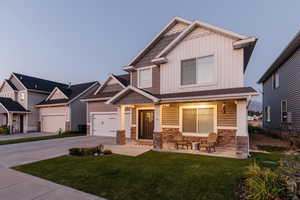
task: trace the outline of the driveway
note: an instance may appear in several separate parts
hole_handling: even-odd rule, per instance
[[[24,143],[5,145],[0,146],[0,199],[11,200],[80,200],[102,200],[104,199],[77,190],[29,175],[8,168],[10,167],[65,155],[67,154],[69,149],[73,147],[78,147],[93,146],[103,144],[106,149],[111,149],[113,153],[135,156],[150,150],[150,148],[134,147],[114,145],[115,139],[109,137],[79,136],[75,137],[47,140]]]
[[[3,140],[9,140],[13,139],[28,138],[34,137],[49,136],[58,134],[56,133],[46,133],[36,132],[34,133],[28,133],[12,134],[8,135],[0,136],[0,141]]]

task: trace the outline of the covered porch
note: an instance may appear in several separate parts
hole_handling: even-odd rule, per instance
[[[17,133],[22,133],[26,132],[26,126],[25,119],[26,121],[26,116],[29,112],[21,105],[17,102],[9,98],[6,98],[0,97],[0,127],[8,129],[10,134]]]
[[[116,139],[117,144],[134,146],[139,147],[149,146],[158,151],[166,151],[192,153],[228,157],[246,158],[249,154],[249,142],[247,126],[247,110],[248,98],[221,99],[184,101],[171,101],[165,102],[161,100],[157,101],[153,98],[151,99],[146,95],[130,91],[121,98],[108,102],[118,106],[118,111],[119,121]],[[216,133],[216,140],[213,150],[206,147],[211,133]],[[131,125],[125,124],[125,110],[131,109]],[[126,140],[125,128],[130,125],[130,140]]]

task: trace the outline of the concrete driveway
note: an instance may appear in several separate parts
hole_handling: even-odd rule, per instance
[[[96,146],[94,145],[104,144],[105,148],[110,149],[115,153],[133,156],[139,155],[151,149],[150,148],[134,147],[114,145],[114,138],[90,136],[78,136],[80,137],[75,137],[47,140],[24,143],[5,145],[0,145],[0,199],[11,200],[88,200],[104,200],[101,198],[61,185],[10,169],[7,169],[10,167],[33,162],[56,157],[67,154],[70,148],[75,147]]]

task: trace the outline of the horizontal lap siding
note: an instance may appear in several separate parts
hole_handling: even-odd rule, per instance
[[[220,126],[236,127],[236,106],[234,102],[233,101],[230,101],[226,102],[226,112],[224,113],[222,108],[223,102],[218,102],[217,105],[217,125]],[[179,122],[180,118],[179,113],[179,105],[177,104],[172,104],[168,106],[163,106],[162,111],[162,125],[169,126],[179,126]],[[194,104],[190,104],[188,105],[192,105]],[[183,105],[185,104],[180,104]]]
[[[222,108],[223,102],[218,102],[217,106],[218,112],[217,111],[218,126],[231,126],[236,127],[236,104],[233,102],[226,102],[225,107],[225,114]]]

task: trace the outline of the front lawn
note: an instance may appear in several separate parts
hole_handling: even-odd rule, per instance
[[[277,167],[273,164],[280,159],[281,155],[277,154],[263,154],[259,153],[253,154],[253,159],[244,160],[184,154],[156,152],[151,151],[137,157],[131,157],[119,155],[112,155],[101,157],[82,157],[64,156],[52,159],[16,167],[14,169],[53,181],[54,182],[65,185],[112,200],[118,199],[131,200],[153,200],[164,199],[177,200],[182,199],[186,200],[191,199],[220,199],[224,200],[234,199],[237,185],[241,177],[243,177],[247,167],[254,159],[268,167]]]
[[[35,137],[27,138],[12,139],[0,141],[0,145],[14,144],[17,143],[31,142],[43,140],[56,139],[68,137],[82,136],[86,135],[85,134],[74,132],[66,132],[66,133],[54,135],[46,136]]]

